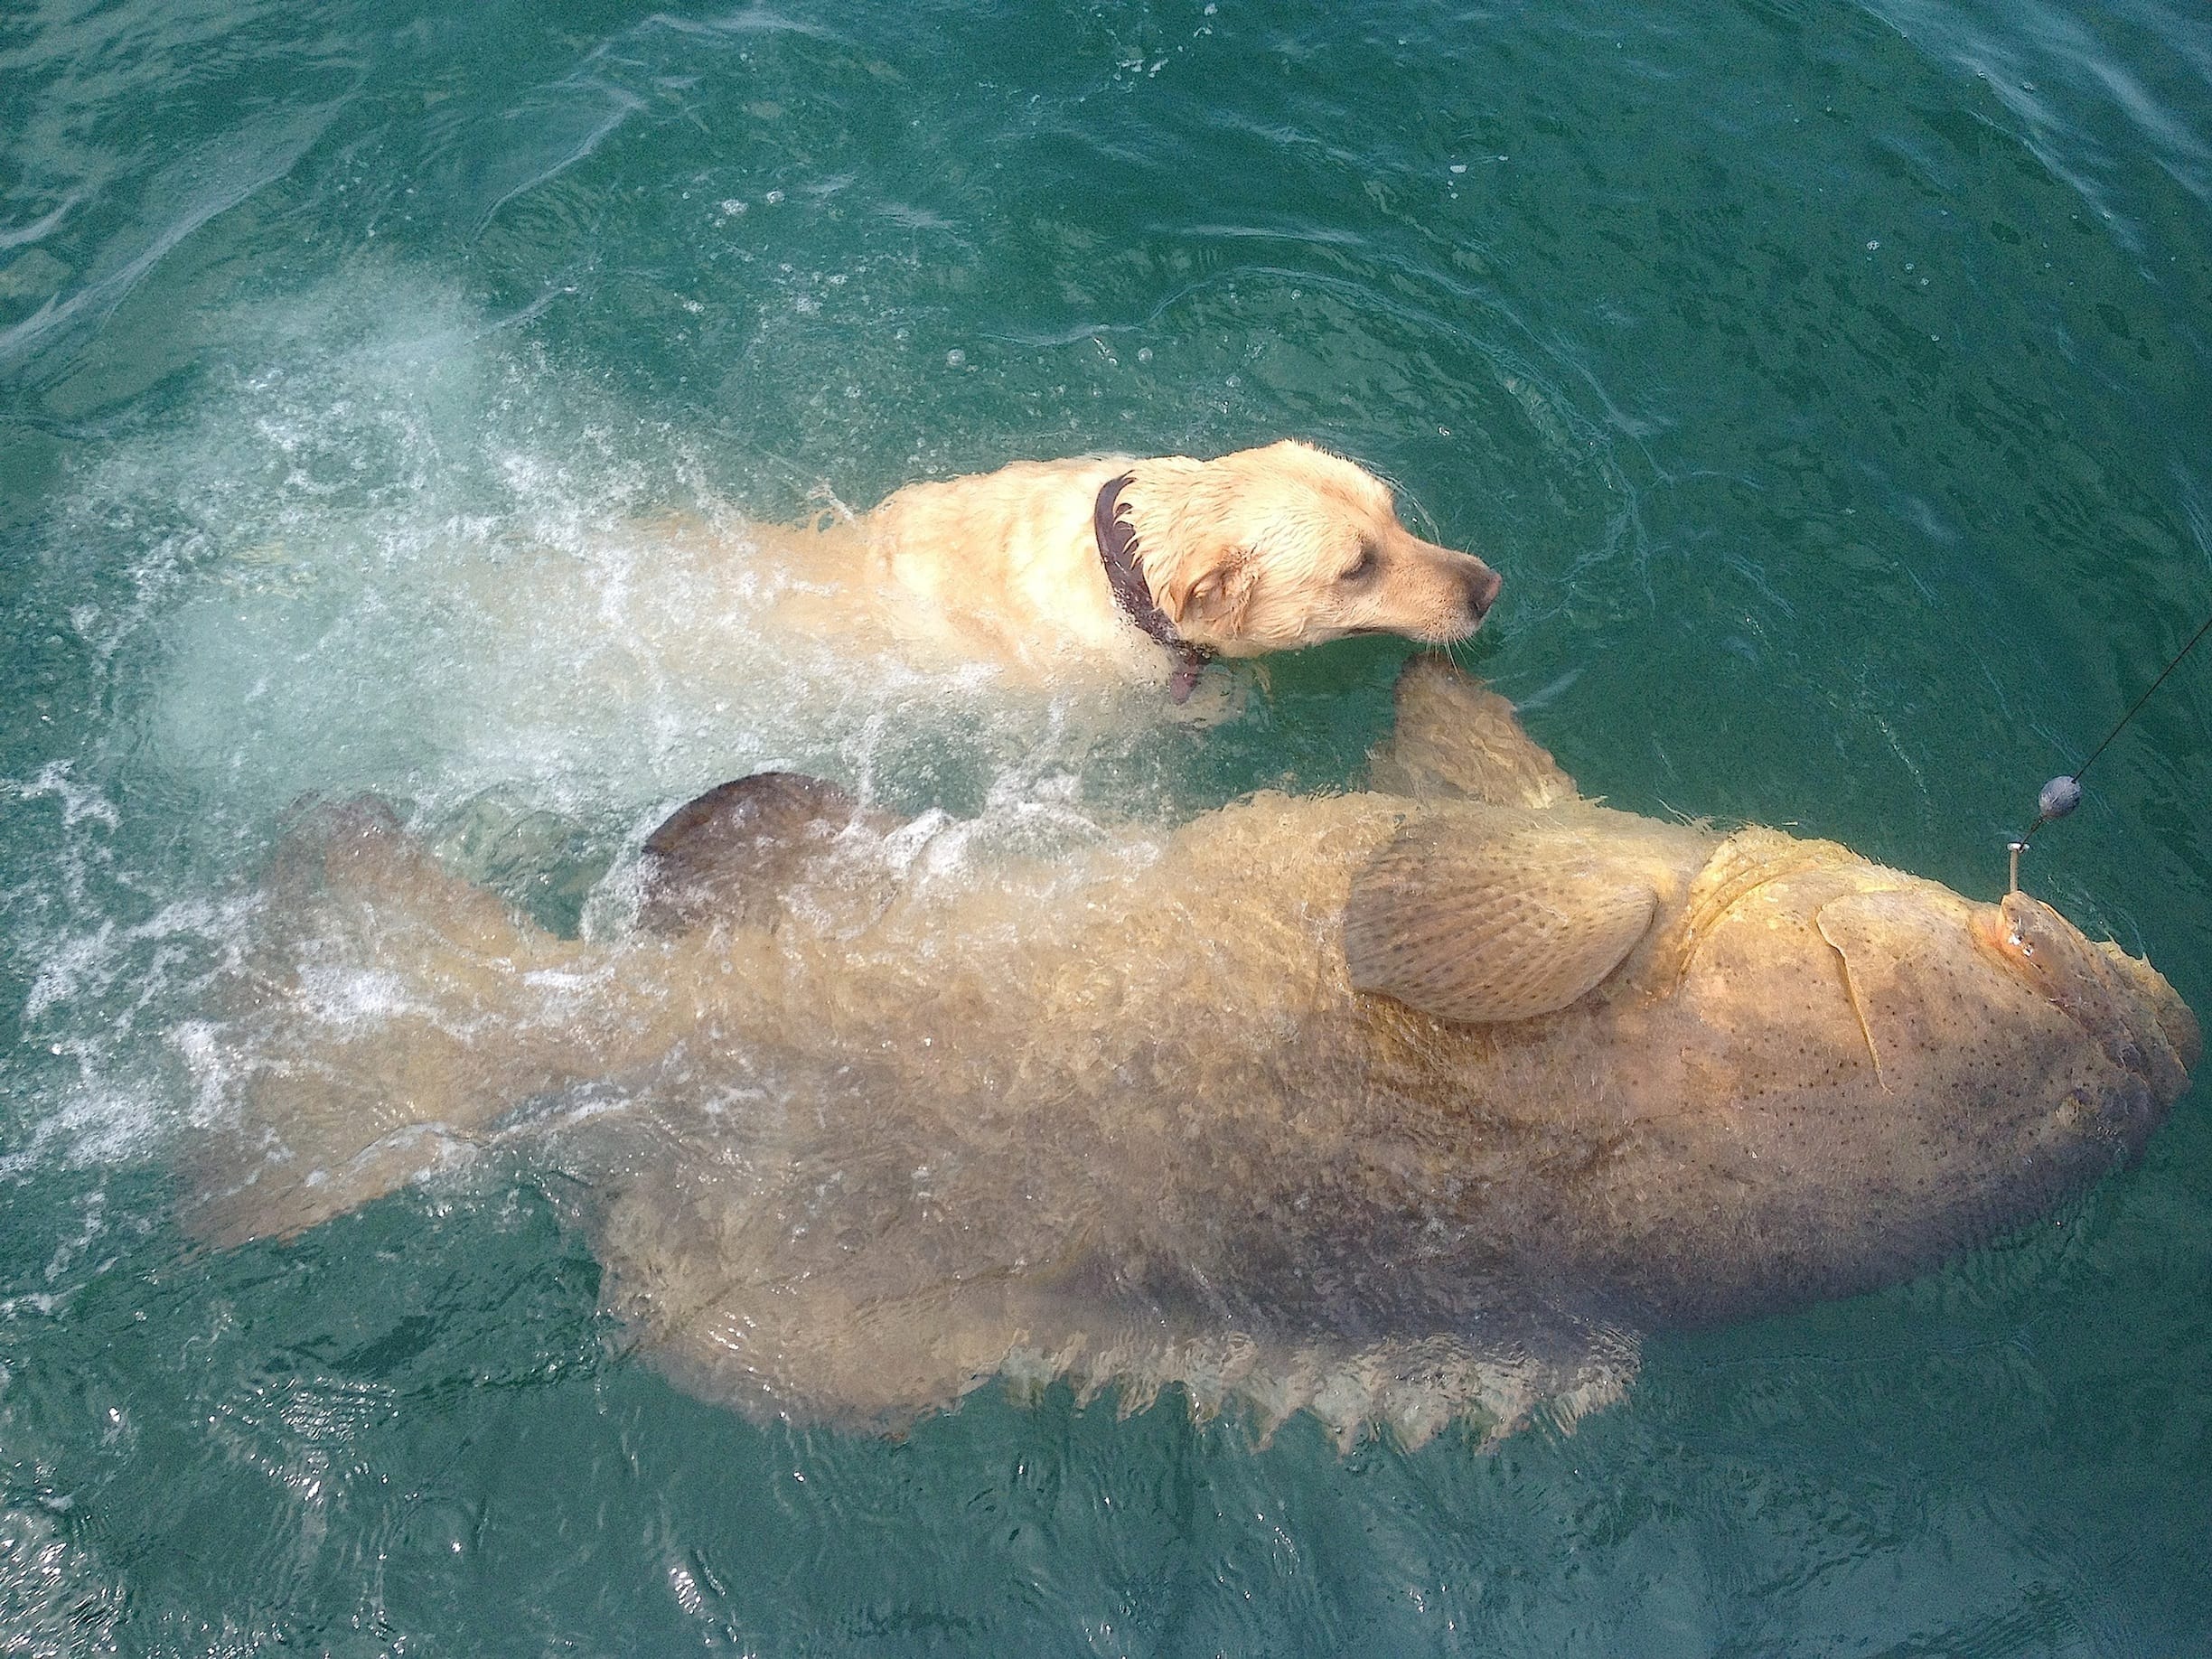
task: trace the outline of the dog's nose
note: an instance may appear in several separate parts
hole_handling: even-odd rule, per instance
[[[1476,560],[1476,567],[1468,578],[1468,606],[1471,614],[1478,623],[1492,606],[1502,586],[1502,579],[1495,570]]]

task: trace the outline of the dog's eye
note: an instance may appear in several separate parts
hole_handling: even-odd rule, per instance
[[[1373,546],[1364,546],[1354,562],[1343,572],[1340,580],[1347,582],[1358,581],[1373,574],[1378,564],[1378,557]]]

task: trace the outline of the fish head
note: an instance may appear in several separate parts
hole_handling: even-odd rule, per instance
[[[2145,961],[2129,956],[2114,942],[2092,942],[2053,907],[2016,890],[1975,915],[1975,938],[2003,967],[2079,1025],[2119,1067],[2142,1078],[2165,1104],[2182,1092],[2201,1054],[2201,1032],[2193,1014],[2166,979]]]
[[[2194,1018],[2161,975],[2110,943],[2093,942],[2053,907],[2017,892],[1993,904],[1972,901],[1940,886],[1867,865],[1857,872],[1858,888],[1825,901],[1813,914],[1815,930],[1842,963],[1843,985],[1884,1092],[1936,1118],[1957,1147],[1975,1146],[1995,1173],[2009,1161],[2087,1168],[2137,1151],[2187,1085],[2200,1045]]]
[[[1890,1284],[2048,1214],[2140,1150],[2185,1089],[2200,1047],[2196,1020],[2162,976],[2112,944],[2092,942],[2052,907],[2017,893],[1992,904],[1851,856],[1763,831],[1776,874],[1764,879],[1723,847],[1691,905],[1697,940],[1674,993],[1673,1042],[1701,1075],[1698,1106],[1677,1119],[1678,1163],[1729,1243],[1702,1256],[1727,1263],[1703,1285],[1678,1273],[1661,1299],[1691,1322],[1761,1312]]]

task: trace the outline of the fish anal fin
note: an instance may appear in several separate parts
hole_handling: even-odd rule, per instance
[[[1401,670],[1395,692],[1396,726],[1393,737],[1374,757],[1370,781],[1377,791],[1421,798],[1457,796],[1496,804],[1542,808],[1576,798],[1575,783],[1546,751],[1527,735],[1509,701],[1441,657],[1415,656]]]
[[[669,935],[692,931],[719,920],[736,925],[768,926],[775,921],[788,888],[820,870],[839,839],[851,830],[878,835],[894,822],[887,815],[871,811],[837,784],[797,773],[766,772],[720,784],[675,810],[648,838],[642,851],[638,924],[644,931]]]
[[[1447,817],[1418,822],[1401,832],[1354,881],[1346,911],[1344,940],[1351,983],[1358,990],[1384,994],[1431,1015],[1457,1021],[1495,1022],[1531,1017],[1561,1009],[1598,986],[1649,932],[1658,895],[1650,873],[1636,861],[1611,855],[1594,839],[1536,825],[1485,835]]]

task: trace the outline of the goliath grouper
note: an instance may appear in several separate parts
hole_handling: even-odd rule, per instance
[[[894,1429],[994,1377],[1118,1389],[1126,1409],[1177,1382],[1201,1412],[1242,1400],[1262,1432],[1307,1408],[1348,1440],[1374,1422],[1417,1444],[1457,1415],[1500,1433],[1542,1405],[1563,1418],[1617,1394],[1645,1331],[1765,1315],[1899,1281],[2057,1206],[2141,1147],[2186,1086],[2200,1045],[2193,1016],[2160,974],[2021,893],[1984,904],[1816,840],[1660,822],[1587,801],[1494,693],[1427,659],[1401,681],[1398,731],[1363,794],[1251,798],[1165,832],[1129,827],[1047,855],[987,855],[941,816],[900,828],[817,780],[768,773],[726,785],[678,811],[646,845],[636,923],[612,942],[554,937],[443,869],[374,802],[322,810],[293,831],[270,877],[259,945],[200,1054],[228,1110],[188,1156],[186,1224],[215,1243],[289,1237],[417,1178],[469,1161],[546,1172],[602,1260],[605,1302],[681,1385],[756,1413]]]

